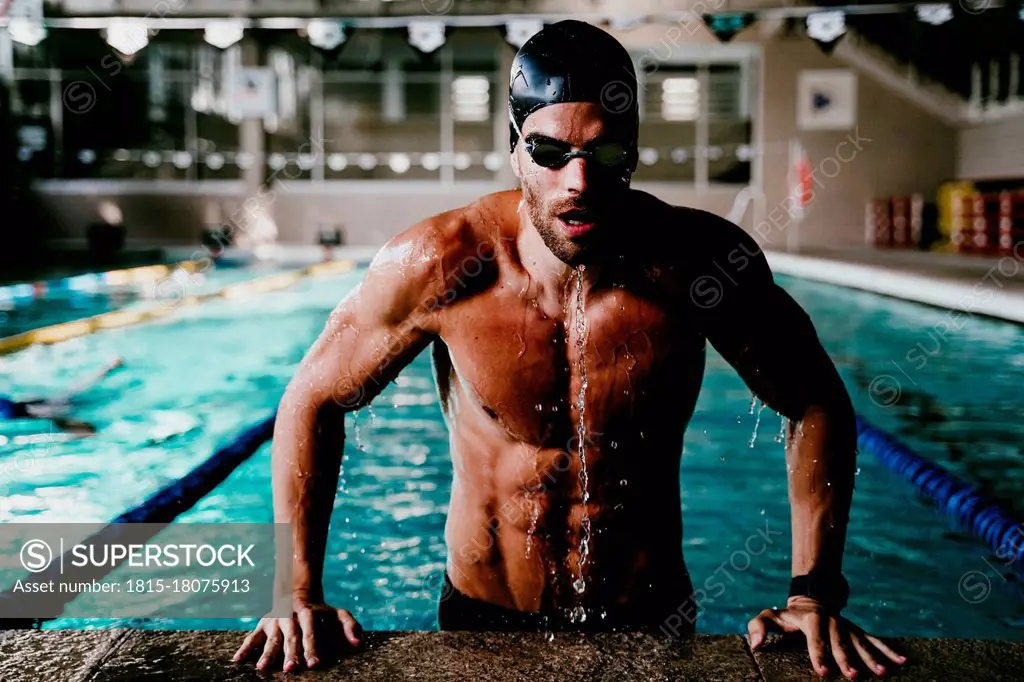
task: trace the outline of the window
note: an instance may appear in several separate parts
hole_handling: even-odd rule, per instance
[[[641,84],[642,108],[639,161],[635,177],[639,181],[649,180],[694,183],[697,177],[697,136],[700,92],[697,67],[689,65],[666,65],[650,76]]]
[[[405,73],[400,81],[401,95],[390,100],[385,95],[387,86],[380,73],[368,72],[326,73],[323,90],[324,142],[326,153],[324,177],[328,179],[439,179],[441,139],[440,84],[439,75],[428,73]],[[396,106],[395,99],[402,103],[402,117],[384,116],[385,107]]]
[[[739,54],[735,60],[696,64],[664,64],[646,76],[641,85],[641,125],[639,163],[635,178],[640,181],[677,181],[691,183],[749,184],[751,177],[751,163],[754,156],[750,102],[751,85],[749,78],[751,58]]]
[[[165,179],[170,180],[238,179],[260,159],[243,149],[243,139],[262,139],[266,175],[295,180],[401,179],[459,181],[493,180],[507,163],[507,114],[504,97],[507,74],[501,73],[502,37],[491,28],[451,30],[443,47],[425,55],[410,46],[405,30],[358,30],[334,51],[313,49],[299,32],[282,30],[249,35],[262,46],[262,72],[272,88],[263,120],[243,119],[238,86],[246,81],[242,51],[257,44],[237,44],[222,50],[202,42],[201,32],[161,30],[146,48],[128,58],[118,55],[96,30],[54,29],[36,49],[14,44],[10,111],[17,154],[25,168],[36,177]],[[661,62],[654,70],[638,68],[641,122],[637,181],[749,184],[753,159],[751,102],[754,53],[734,45],[674,54],[675,63]]]
[[[752,127],[749,112],[748,98],[744,90],[747,86],[741,66],[734,63],[722,64],[711,64],[708,68],[708,146],[707,150],[708,166],[708,181],[714,183],[737,184],[748,184],[751,179],[751,161],[753,154],[751,144]]]

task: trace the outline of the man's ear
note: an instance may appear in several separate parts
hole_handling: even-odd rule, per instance
[[[513,150],[510,156],[510,164],[515,175],[518,180],[522,182],[522,176],[519,155],[520,144],[517,142],[516,146]]]

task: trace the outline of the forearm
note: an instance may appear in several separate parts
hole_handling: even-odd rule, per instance
[[[292,527],[293,557],[291,569],[293,595],[316,600],[323,600],[322,574],[330,519],[337,488],[344,443],[344,413],[333,405],[324,406],[311,403],[289,393],[282,402],[278,415],[272,449],[272,469],[275,523],[290,523]]]
[[[802,420],[790,425],[786,451],[792,521],[792,575],[797,576],[817,570],[831,576],[842,571],[842,562],[856,469],[856,439],[855,418],[847,400],[842,400],[830,407],[813,406],[807,409]]]

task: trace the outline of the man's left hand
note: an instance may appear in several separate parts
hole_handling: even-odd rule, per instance
[[[813,599],[806,597],[790,597],[785,609],[766,609],[748,623],[749,641],[752,650],[756,651],[765,640],[768,632],[796,633],[801,632],[805,635],[810,658],[814,671],[823,676],[829,674],[828,651],[845,678],[855,679],[858,673],[854,665],[858,658],[871,670],[878,675],[884,675],[887,669],[879,660],[883,655],[895,663],[903,664],[907,659],[894,651],[880,639],[867,633],[847,619],[826,609]]]

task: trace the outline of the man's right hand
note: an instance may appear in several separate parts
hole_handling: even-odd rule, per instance
[[[353,647],[359,647],[362,628],[349,611],[321,603],[303,601],[295,603],[294,612],[290,618],[280,618],[264,617],[247,637],[232,659],[237,663],[244,662],[262,649],[256,668],[263,671],[278,661],[283,653],[283,672],[289,672],[299,669],[302,661],[311,669],[321,662],[320,651],[335,659],[340,648],[344,648],[346,642]]]

